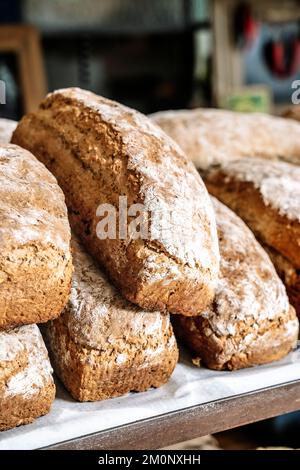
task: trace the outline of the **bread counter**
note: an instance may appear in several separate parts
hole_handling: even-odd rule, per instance
[[[58,383],[57,397],[50,413],[32,424],[1,433],[0,449],[30,449],[34,448],[63,449],[157,449],[178,442],[227,429],[299,409],[300,395],[300,351],[299,347],[280,362],[237,371],[214,371],[192,365],[187,355],[182,350],[180,360],[171,379],[165,386],[142,393],[131,393],[123,397],[92,403],[76,403],[70,396]]]

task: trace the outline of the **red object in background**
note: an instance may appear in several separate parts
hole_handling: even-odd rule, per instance
[[[298,70],[300,66],[300,39],[299,37],[295,39],[293,49],[293,57],[290,64],[290,69],[289,71],[290,75],[294,75]]]
[[[264,52],[266,64],[268,68],[272,75],[280,79],[284,79],[288,78],[292,76],[296,73],[300,66],[300,38],[297,37],[291,41],[277,40],[272,40],[266,43],[264,48]]]
[[[250,47],[258,35],[259,31],[259,24],[255,19],[253,15],[251,6],[245,2],[241,2],[237,7],[234,14],[234,27],[235,39],[237,46],[243,48]]]

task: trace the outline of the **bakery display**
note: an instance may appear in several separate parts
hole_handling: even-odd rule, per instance
[[[56,317],[60,314],[67,301],[71,282],[72,266],[70,247],[70,231],[64,197],[53,175],[29,152],[15,145],[0,145],[0,301],[0,330],[6,329],[24,324],[44,322]]]
[[[10,331],[4,331],[0,332],[0,431],[6,430],[23,424],[27,424],[33,422],[37,418],[48,413],[55,396],[55,387],[52,376],[52,371],[45,346],[39,330],[36,325],[26,325]]]
[[[235,370],[280,360],[297,346],[300,312],[300,168],[300,124],[291,119],[210,109],[159,112],[149,117],[118,103],[77,88],[67,88],[50,93],[36,111],[23,117],[19,123],[0,121],[0,432],[27,423],[48,412],[56,394],[47,348],[54,371],[72,397],[79,402],[99,401],[160,387],[170,380],[179,358],[175,334],[192,350],[194,364],[217,370]],[[136,410],[135,417],[158,397],[171,397],[170,403],[188,403],[195,390],[193,381],[214,380],[218,376],[206,370],[200,371],[181,361],[169,385],[148,401],[148,394],[130,397],[129,406]],[[67,426],[76,421],[77,411],[92,412],[91,404],[77,405],[63,392],[51,417],[57,427],[56,414],[74,408]],[[119,411],[119,398],[116,408],[110,403],[92,406],[98,412]],[[295,372],[289,366],[286,377],[294,377]],[[297,356],[292,354],[286,361],[290,366]],[[84,431],[91,432],[81,416]],[[45,344],[36,323],[40,323]],[[205,186],[195,166],[205,178]]]
[[[61,317],[48,323],[42,328],[49,350],[52,363],[55,371],[73,397],[80,401],[95,401],[123,395],[131,391],[144,391],[152,387],[158,387],[167,382],[173,371],[178,359],[178,351],[170,320],[169,314],[154,311],[146,312],[125,300],[109,282],[78,242],[74,240],[73,245],[74,266],[75,268],[70,299]]]
[[[200,109],[190,110],[166,111],[153,114],[150,118],[158,125],[171,137],[176,141],[187,155],[194,163],[198,169],[204,170],[214,165],[245,157],[258,157],[268,159],[278,159],[288,161],[296,164],[300,164],[300,124],[292,120],[258,113],[242,113],[217,109]]]
[[[253,231],[259,240],[268,249],[275,266],[286,285],[291,302],[299,312],[300,294],[299,290],[300,246],[300,168],[284,162],[268,161],[256,158],[238,160],[221,165],[217,168],[207,171],[206,182],[209,191],[238,214],[248,225]]]
[[[214,215],[207,191],[198,173],[177,145],[146,117],[136,111],[87,91],[73,88],[56,91],[48,96],[37,111],[22,118],[13,136],[12,141],[31,151],[56,177],[66,196],[71,225],[90,253],[99,261],[115,284],[127,299],[146,309],[165,311],[187,315],[198,315],[212,300],[219,267],[219,255]],[[100,218],[99,213],[108,209],[113,211],[113,217],[118,216],[117,230],[110,236],[99,236],[98,230]],[[131,235],[131,223],[136,220],[129,214],[132,209],[142,211],[143,222],[147,229],[146,237]],[[120,236],[120,227],[124,220],[120,221],[120,196],[126,199],[126,208],[132,208],[125,215],[125,235]]]
[[[12,120],[3,118],[0,118],[0,144],[2,144],[9,143],[11,139],[13,131],[14,131],[17,125],[17,121]]]
[[[198,318],[189,318],[181,316],[174,317],[175,331],[201,360],[204,364],[213,369],[238,369],[277,360],[285,356],[296,344],[298,336],[298,322],[294,309],[289,304],[285,289],[266,253],[256,240],[253,234],[240,218],[218,201],[214,200],[220,248],[221,261],[220,276],[214,301],[209,309]]]

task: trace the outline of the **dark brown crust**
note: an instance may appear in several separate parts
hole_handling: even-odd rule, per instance
[[[118,365],[116,361],[117,352],[108,347],[106,351],[101,351],[81,346],[73,341],[65,324],[63,316],[58,319],[47,324],[43,332],[50,351],[50,358],[56,373],[72,396],[79,401],[97,401],[120,396],[132,391],[142,392],[152,387],[159,387],[168,381],[176,365],[178,358],[178,352],[175,340],[168,345],[168,339],[173,335],[172,326],[166,333],[166,342],[163,346],[163,351],[147,359],[143,358],[144,351],[135,350],[134,345],[131,345],[130,356],[130,362],[125,365]],[[127,352],[127,346],[124,342],[124,352]]]
[[[289,335],[285,335],[285,323],[280,319],[276,322],[264,321],[260,326],[260,332],[247,348],[247,349],[241,352],[235,352],[228,361],[224,362],[223,352],[227,341],[225,337],[220,337],[214,333],[209,336],[204,335],[206,330],[209,326],[209,322],[204,317],[190,318],[186,318],[182,316],[173,317],[173,323],[176,335],[183,340],[193,353],[197,355],[204,364],[211,369],[220,370],[226,369],[233,370],[259,365],[282,359],[285,356],[292,350],[297,339],[297,336],[293,337]],[[292,321],[295,317],[295,313],[291,306],[289,316]],[[240,331],[241,336],[249,333],[249,331]]]
[[[229,207],[241,217],[256,235],[260,239],[266,244],[275,249],[284,256],[291,261],[296,268],[300,268],[300,226],[299,222],[290,220],[285,216],[280,215],[278,211],[265,203],[260,193],[252,183],[240,181],[217,170],[213,170],[205,175],[205,179],[206,185],[210,193],[217,197],[219,200]]]
[[[48,413],[55,398],[55,385],[51,382],[50,382],[36,394],[27,398],[20,395],[10,396],[1,400],[0,409],[0,431],[7,430],[22,425],[32,423],[35,419]]]

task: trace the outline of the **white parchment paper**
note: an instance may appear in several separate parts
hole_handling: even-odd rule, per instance
[[[214,407],[214,401],[300,379],[300,346],[282,361],[268,365],[232,372],[219,372],[197,367],[190,363],[190,358],[183,353],[172,377],[169,383],[159,389],[149,391],[142,393],[132,393],[126,396],[95,403],[76,403],[58,382],[57,397],[50,413],[31,424],[8,431],[0,433],[0,449],[35,449],[96,432],[130,423],[199,404],[204,404],[208,407]]]

